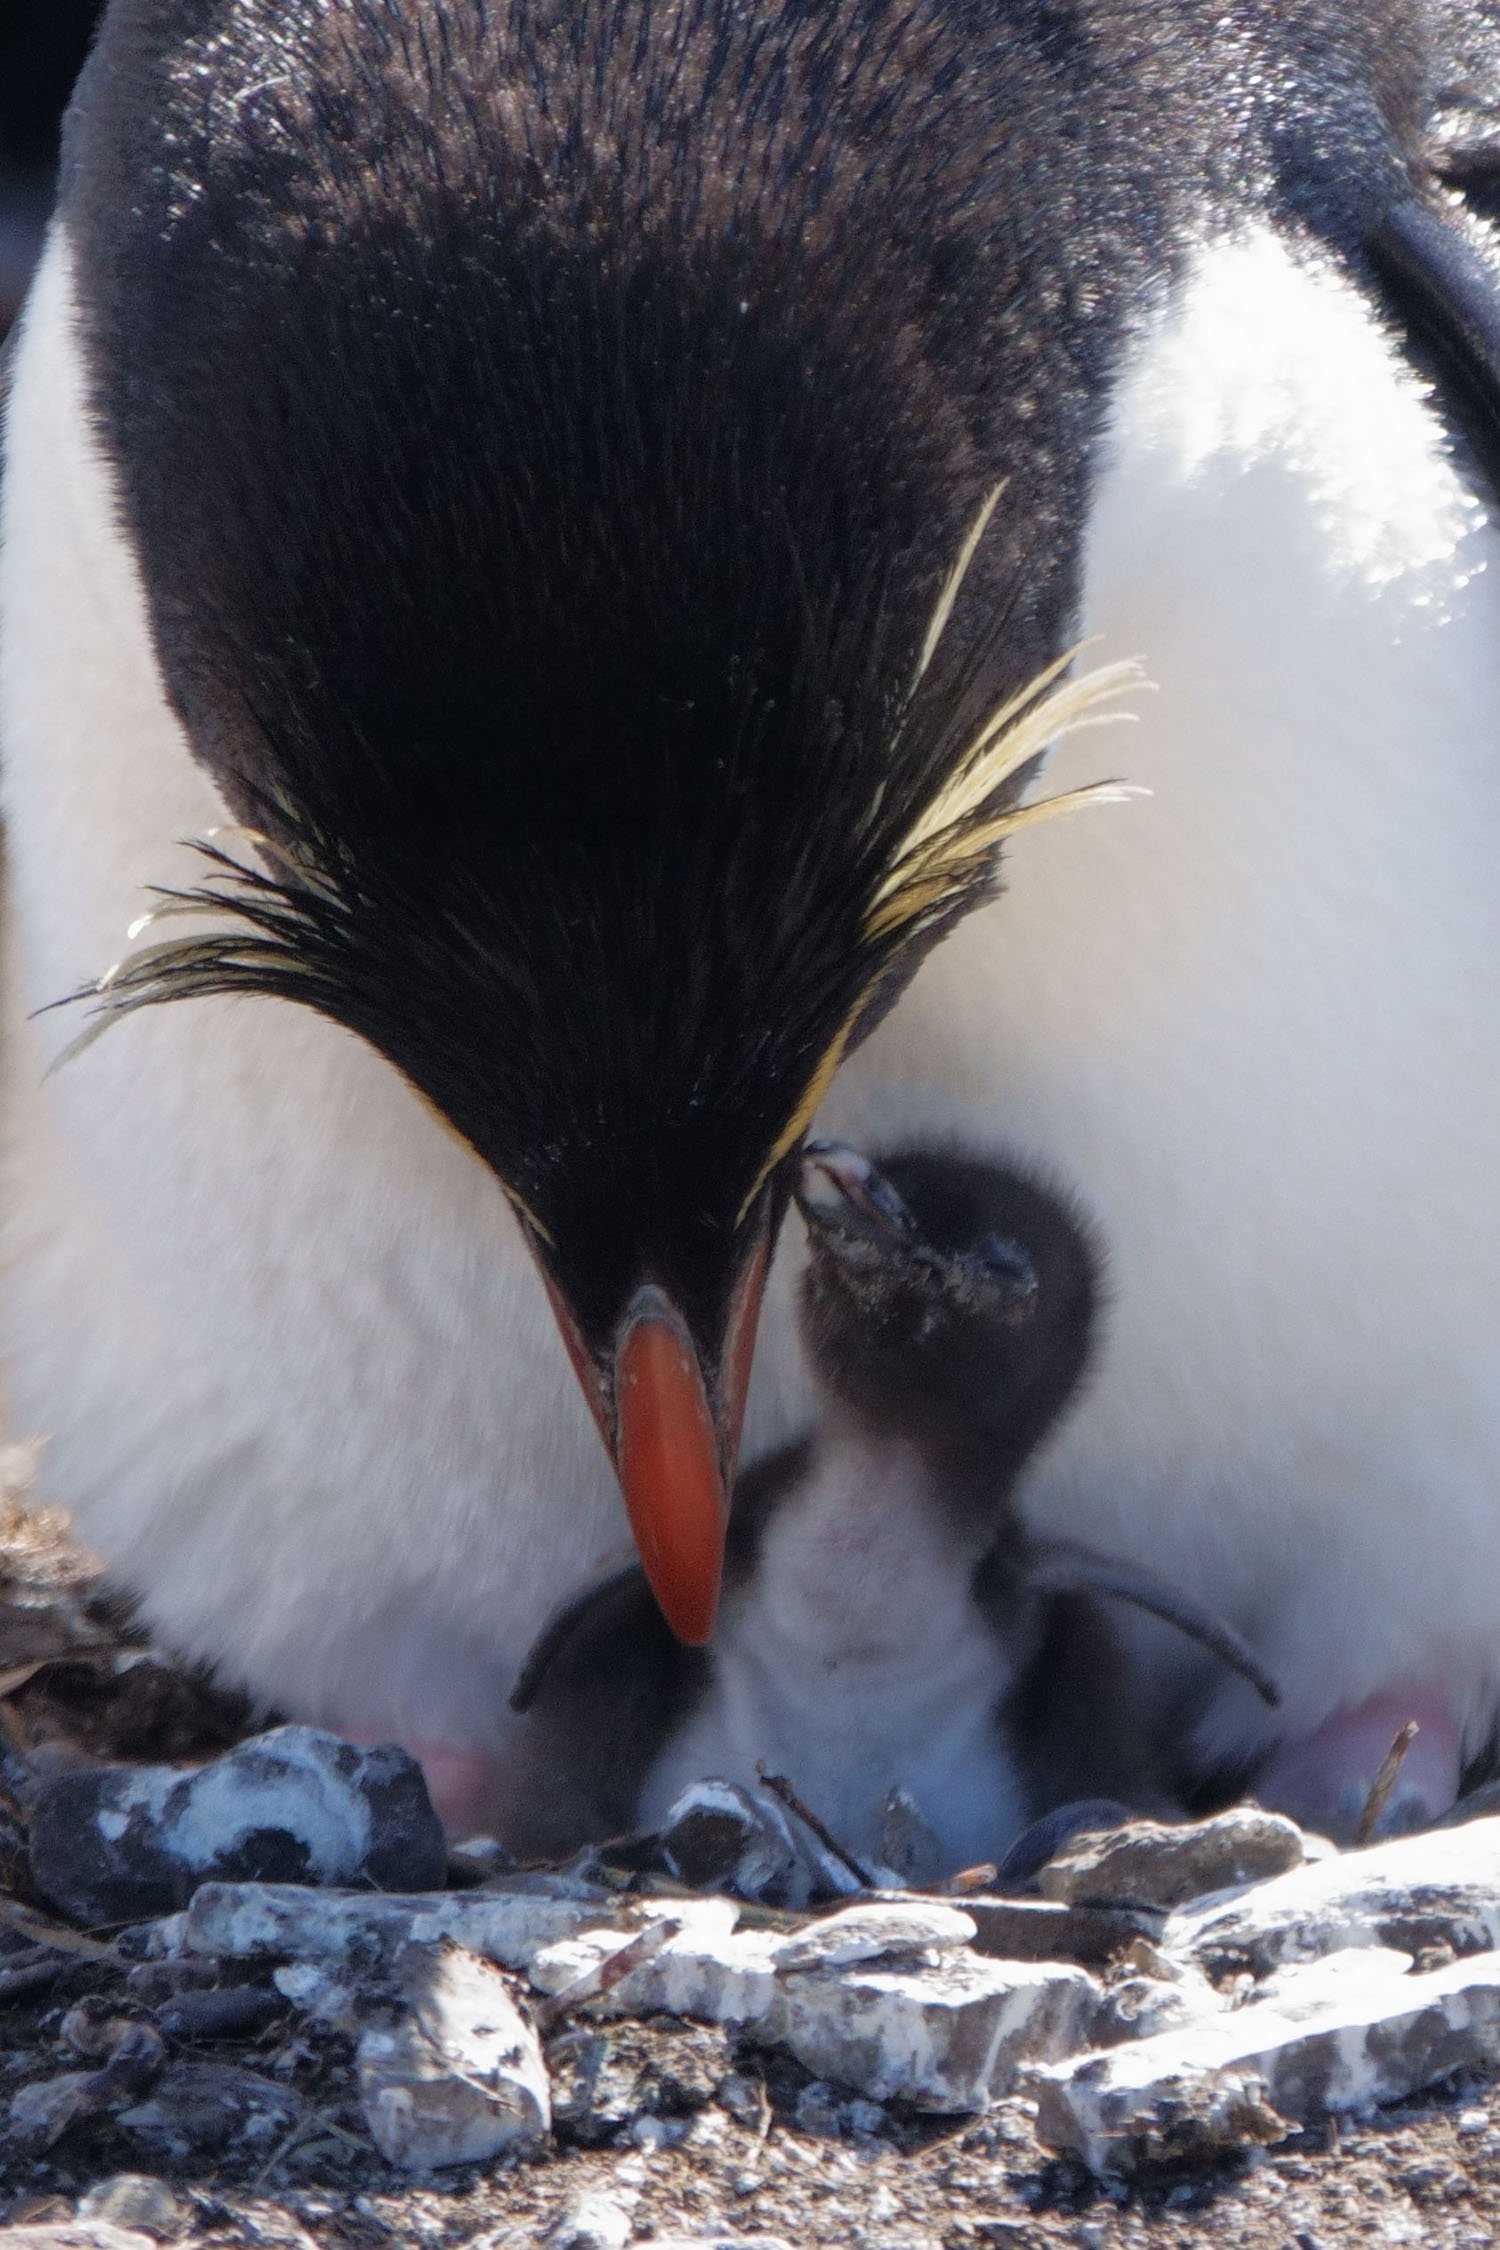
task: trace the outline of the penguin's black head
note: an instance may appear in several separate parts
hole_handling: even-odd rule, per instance
[[[991,1494],[1019,1467],[1070,1399],[1086,1366],[1094,1338],[1100,1291],[1100,1261],[1087,1227],[1057,1194],[1015,1169],[958,1155],[917,1149],[883,1157],[880,1170],[854,1149],[832,1142],[807,1143],[795,1196],[808,1227],[811,1255],[803,1291],[803,1329],[822,1385],[866,1427],[883,1434],[905,1437],[953,1462],[977,1454]]]
[[[967,12],[895,5],[638,7],[244,0],[232,7],[112,6],[71,117],[62,202],[97,434],[114,474],[167,694],[187,740],[247,833],[216,851],[205,932],[150,942],[92,990],[108,1017],[173,998],[245,993],[302,1002],[373,1045],[478,1155],[517,1214],[618,1473],[648,1576],[676,1630],[696,1642],[710,1632],[761,1279],[805,1131],[839,1064],[958,915],[986,897],[1034,755],[1119,677],[1064,681],[1096,410],[1089,378],[1113,316],[1028,216],[1044,171],[1074,207],[1071,136],[1018,130],[1018,62],[997,52],[981,78]]]

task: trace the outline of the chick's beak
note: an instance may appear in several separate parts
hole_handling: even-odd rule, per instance
[[[836,1247],[841,1238],[909,1240],[916,1233],[915,1222],[893,1187],[864,1155],[845,1144],[820,1139],[806,1142],[792,1194],[815,1242],[824,1241]]]

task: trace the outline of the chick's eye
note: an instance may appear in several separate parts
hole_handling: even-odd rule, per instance
[[[1016,1240],[992,1233],[979,1245],[977,1255],[987,1272],[1019,1300],[1033,1299],[1039,1287],[1037,1271],[1030,1254]]]

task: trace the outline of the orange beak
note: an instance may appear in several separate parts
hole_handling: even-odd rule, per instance
[[[628,1313],[617,1351],[615,1388],[616,1462],[625,1503],[646,1577],[675,1636],[691,1646],[710,1640],[717,1615],[728,1509],[718,1434],[696,1353],[679,1314],[661,1290],[649,1286],[639,1291]]]
[[[718,1610],[728,1513],[769,1248],[768,1229],[753,1249],[731,1303],[720,1361],[716,1412],[693,1337],[671,1296],[654,1282],[638,1288],[616,1333],[612,1410],[566,1302],[543,1268],[548,1293],[576,1372],[614,1462],[642,1567],[658,1603],[678,1640],[700,1646],[712,1638]]]

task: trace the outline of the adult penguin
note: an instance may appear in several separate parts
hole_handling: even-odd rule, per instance
[[[1500,1266],[1492,958],[1496,648],[1477,472],[1454,431],[1494,395],[1490,244],[1444,193],[1441,163],[1483,164],[1485,107],[1412,4],[951,5],[936,0],[547,6],[524,0],[116,0],[71,113],[60,211],[15,359],[5,492],[3,728],[10,877],[5,1352],[14,1423],[49,1437],[48,1478],[167,1635],[285,1707],[419,1747],[454,1819],[505,1801],[501,1698],[542,1617],[599,1569],[623,1519],[565,1361],[606,1437],[649,1576],[684,1637],[708,1632],[761,1279],[798,1146],[839,1068],[991,880],[994,847],[1029,755],[1092,695],[1045,685],[1083,629],[1146,658],[1163,692],[1129,759],[1156,802],[1016,851],[1013,896],[951,936],[856,1061],[830,1119],[912,1134],[975,1111],[1083,1183],[1113,1243],[1119,1300],[1112,1357],[1038,1494],[1058,1526],[1152,1559],[1263,1648],[1288,1697],[1267,1792],[1320,1803],[1353,1787],[1393,1713],[1421,1709],[1421,1785],[1441,1797],[1490,1707],[1500,1422],[1488,1312]],[[77,1018],[24,1019],[114,961],[148,886],[212,893],[212,911],[146,931],[92,998],[109,1035],[44,1079]],[[800,1383],[781,1289],[768,1316],[754,1443],[783,1431]],[[1265,1718],[1218,1689],[1196,1736],[1206,1763],[1265,1749]],[[176,840],[220,829],[206,887]]]

